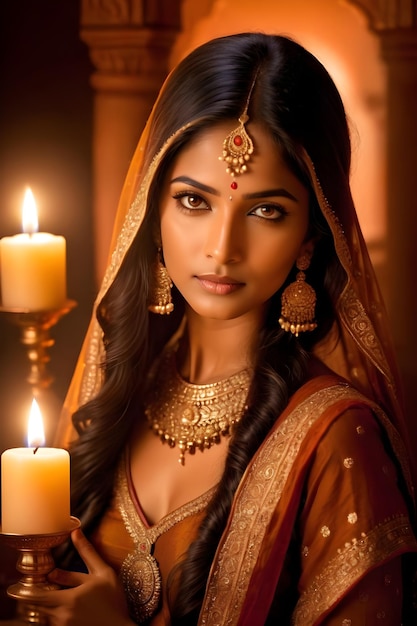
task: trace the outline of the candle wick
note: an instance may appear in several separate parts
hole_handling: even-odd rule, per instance
[[[36,453],[39,448],[38,446],[33,450],[33,454],[37,454]]]

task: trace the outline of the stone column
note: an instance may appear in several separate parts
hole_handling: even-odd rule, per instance
[[[160,87],[168,72],[170,51],[180,26],[180,0],[161,0],[157,3],[146,0],[81,0],[81,38],[89,47],[90,57],[95,70],[90,79],[94,92],[92,164],[93,168],[93,198],[96,277],[99,284],[106,264],[114,216],[123,181],[135,147]]]
[[[389,297],[389,311],[393,326],[393,333],[405,386],[409,422],[414,431],[414,440],[417,444],[417,244],[417,28],[389,30],[381,33],[382,53],[387,65],[387,77],[388,81],[387,98],[388,123],[387,146],[388,182],[387,195],[388,216],[387,223],[387,238]]]
[[[417,250],[417,0],[389,0],[377,3],[373,0],[348,0],[358,6],[368,15],[370,28],[380,37],[381,51],[387,70],[387,244],[388,309],[392,323],[393,334],[406,394],[407,418],[414,446],[417,446]]]

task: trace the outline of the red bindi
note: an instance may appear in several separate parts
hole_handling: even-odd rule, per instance
[[[233,181],[230,186],[231,186],[232,189],[235,190],[238,188],[238,185],[236,181]]]

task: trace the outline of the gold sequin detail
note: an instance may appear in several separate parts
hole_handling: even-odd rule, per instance
[[[355,524],[357,522],[358,518],[357,513],[355,512],[351,512],[353,513],[348,514],[347,518],[349,523],[351,524]]]
[[[342,626],[351,626],[352,623],[351,619],[344,619],[342,622]]]
[[[365,433],[365,430],[363,426],[361,425],[360,425],[356,427],[357,434],[361,435]]]
[[[348,457],[344,459],[343,463],[345,467],[345,468],[349,469],[353,466],[354,462],[354,460],[350,457]]]
[[[304,546],[303,550],[302,552],[304,557],[307,557],[309,553],[309,548],[308,546]]]
[[[321,533],[323,537],[328,537],[331,533],[330,529],[325,525],[321,528],[320,533]]]

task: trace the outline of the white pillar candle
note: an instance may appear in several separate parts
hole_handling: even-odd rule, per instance
[[[66,242],[64,237],[38,231],[36,205],[31,191],[27,188],[23,208],[23,233],[0,239],[0,258],[2,306],[8,308],[26,309],[37,311],[55,309],[62,307],[66,300]]]
[[[41,418],[38,406],[35,399],[32,404],[29,422],[29,448],[10,448],[1,455],[1,474],[2,532],[25,535],[54,533],[67,530],[70,526],[70,458],[68,452],[62,449],[37,447],[42,444],[43,436],[36,428],[33,434],[31,424],[37,421],[41,423]]]

